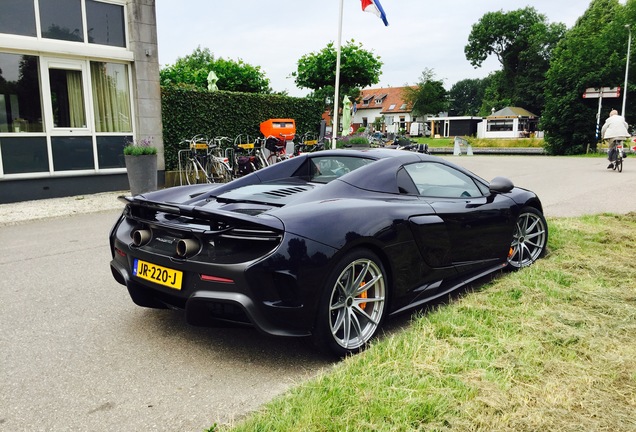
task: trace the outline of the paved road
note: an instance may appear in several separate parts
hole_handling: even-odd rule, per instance
[[[114,282],[109,272],[108,231],[118,212],[110,211],[0,226],[0,427],[0,431],[102,431],[125,430],[163,431],[200,431],[216,422],[226,422],[254,409],[299,382],[330,366],[330,360],[319,356],[305,340],[268,338],[248,329],[227,328],[213,329],[186,326],[181,312],[145,310],[133,305],[123,287]],[[636,158],[626,160],[624,173],[609,172],[603,159],[506,156],[461,156],[447,157],[489,180],[498,175],[509,176],[517,185],[538,191],[548,217],[570,216],[608,211],[623,213],[636,210],[636,198],[632,187],[636,182]]]
[[[535,191],[543,201],[545,216],[550,217],[565,217],[606,212],[624,213],[636,211],[636,156],[631,156],[624,160],[624,168],[622,173],[606,169],[608,162],[602,158],[530,156],[463,156],[449,156],[445,158],[466,168],[488,181],[499,175],[510,178],[516,186],[522,187]]]
[[[172,311],[145,310],[132,304],[124,287],[114,282],[109,269],[108,232],[118,213],[109,212],[0,227],[0,388],[0,431],[199,431],[254,409],[329,364],[328,360],[317,355],[305,340],[268,338],[248,329],[211,329],[186,326],[182,314]]]

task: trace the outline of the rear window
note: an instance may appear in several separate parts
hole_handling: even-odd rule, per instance
[[[374,159],[356,157],[338,156],[320,156],[316,157],[308,158],[305,164],[298,169],[293,177],[299,177],[311,182],[326,184],[348,173],[375,161]]]

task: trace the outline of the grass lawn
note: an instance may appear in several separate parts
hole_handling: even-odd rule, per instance
[[[505,272],[413,315],[408,326],[392,330],[377,340],[363,353],[343,360],[317,378],[301,384],[236,424],[210,427],[210,431],[384,431],[636,431],[636,229],[636,212],[621,216],[606,214],[576,218],[550,218],[549,254],[532,266],[517,272]]]
[[[523,147],[542,148],[545,140],[536,138],[504,139],[481,139],[469,137],[466,140],[474,147],[513,148]],[[421,143],[425,143],[429,145],[429,147],[453,147],[454,143],[454,137],[450,138],[436,138],[416,137],[411,140]]]

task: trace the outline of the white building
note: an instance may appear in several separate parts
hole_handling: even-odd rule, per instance
[[[8,0],[0,3],[0,203],[97,192],[129,189],[122,149],[129,140],[151,137],[159,152],[158,166],[161,185],[164,168],[158,59],[154,0]]]

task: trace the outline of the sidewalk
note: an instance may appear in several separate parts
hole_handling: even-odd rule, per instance
[[[123,210],[124,204],[117,199],[118,196],[125,195],[129,195],[130,191],[117,191],[58,198],[19,202],[4,204],[0,204],[0,227],[9,225],[13,225],[27,221],[75,214],[88,213],[112,210]]]

